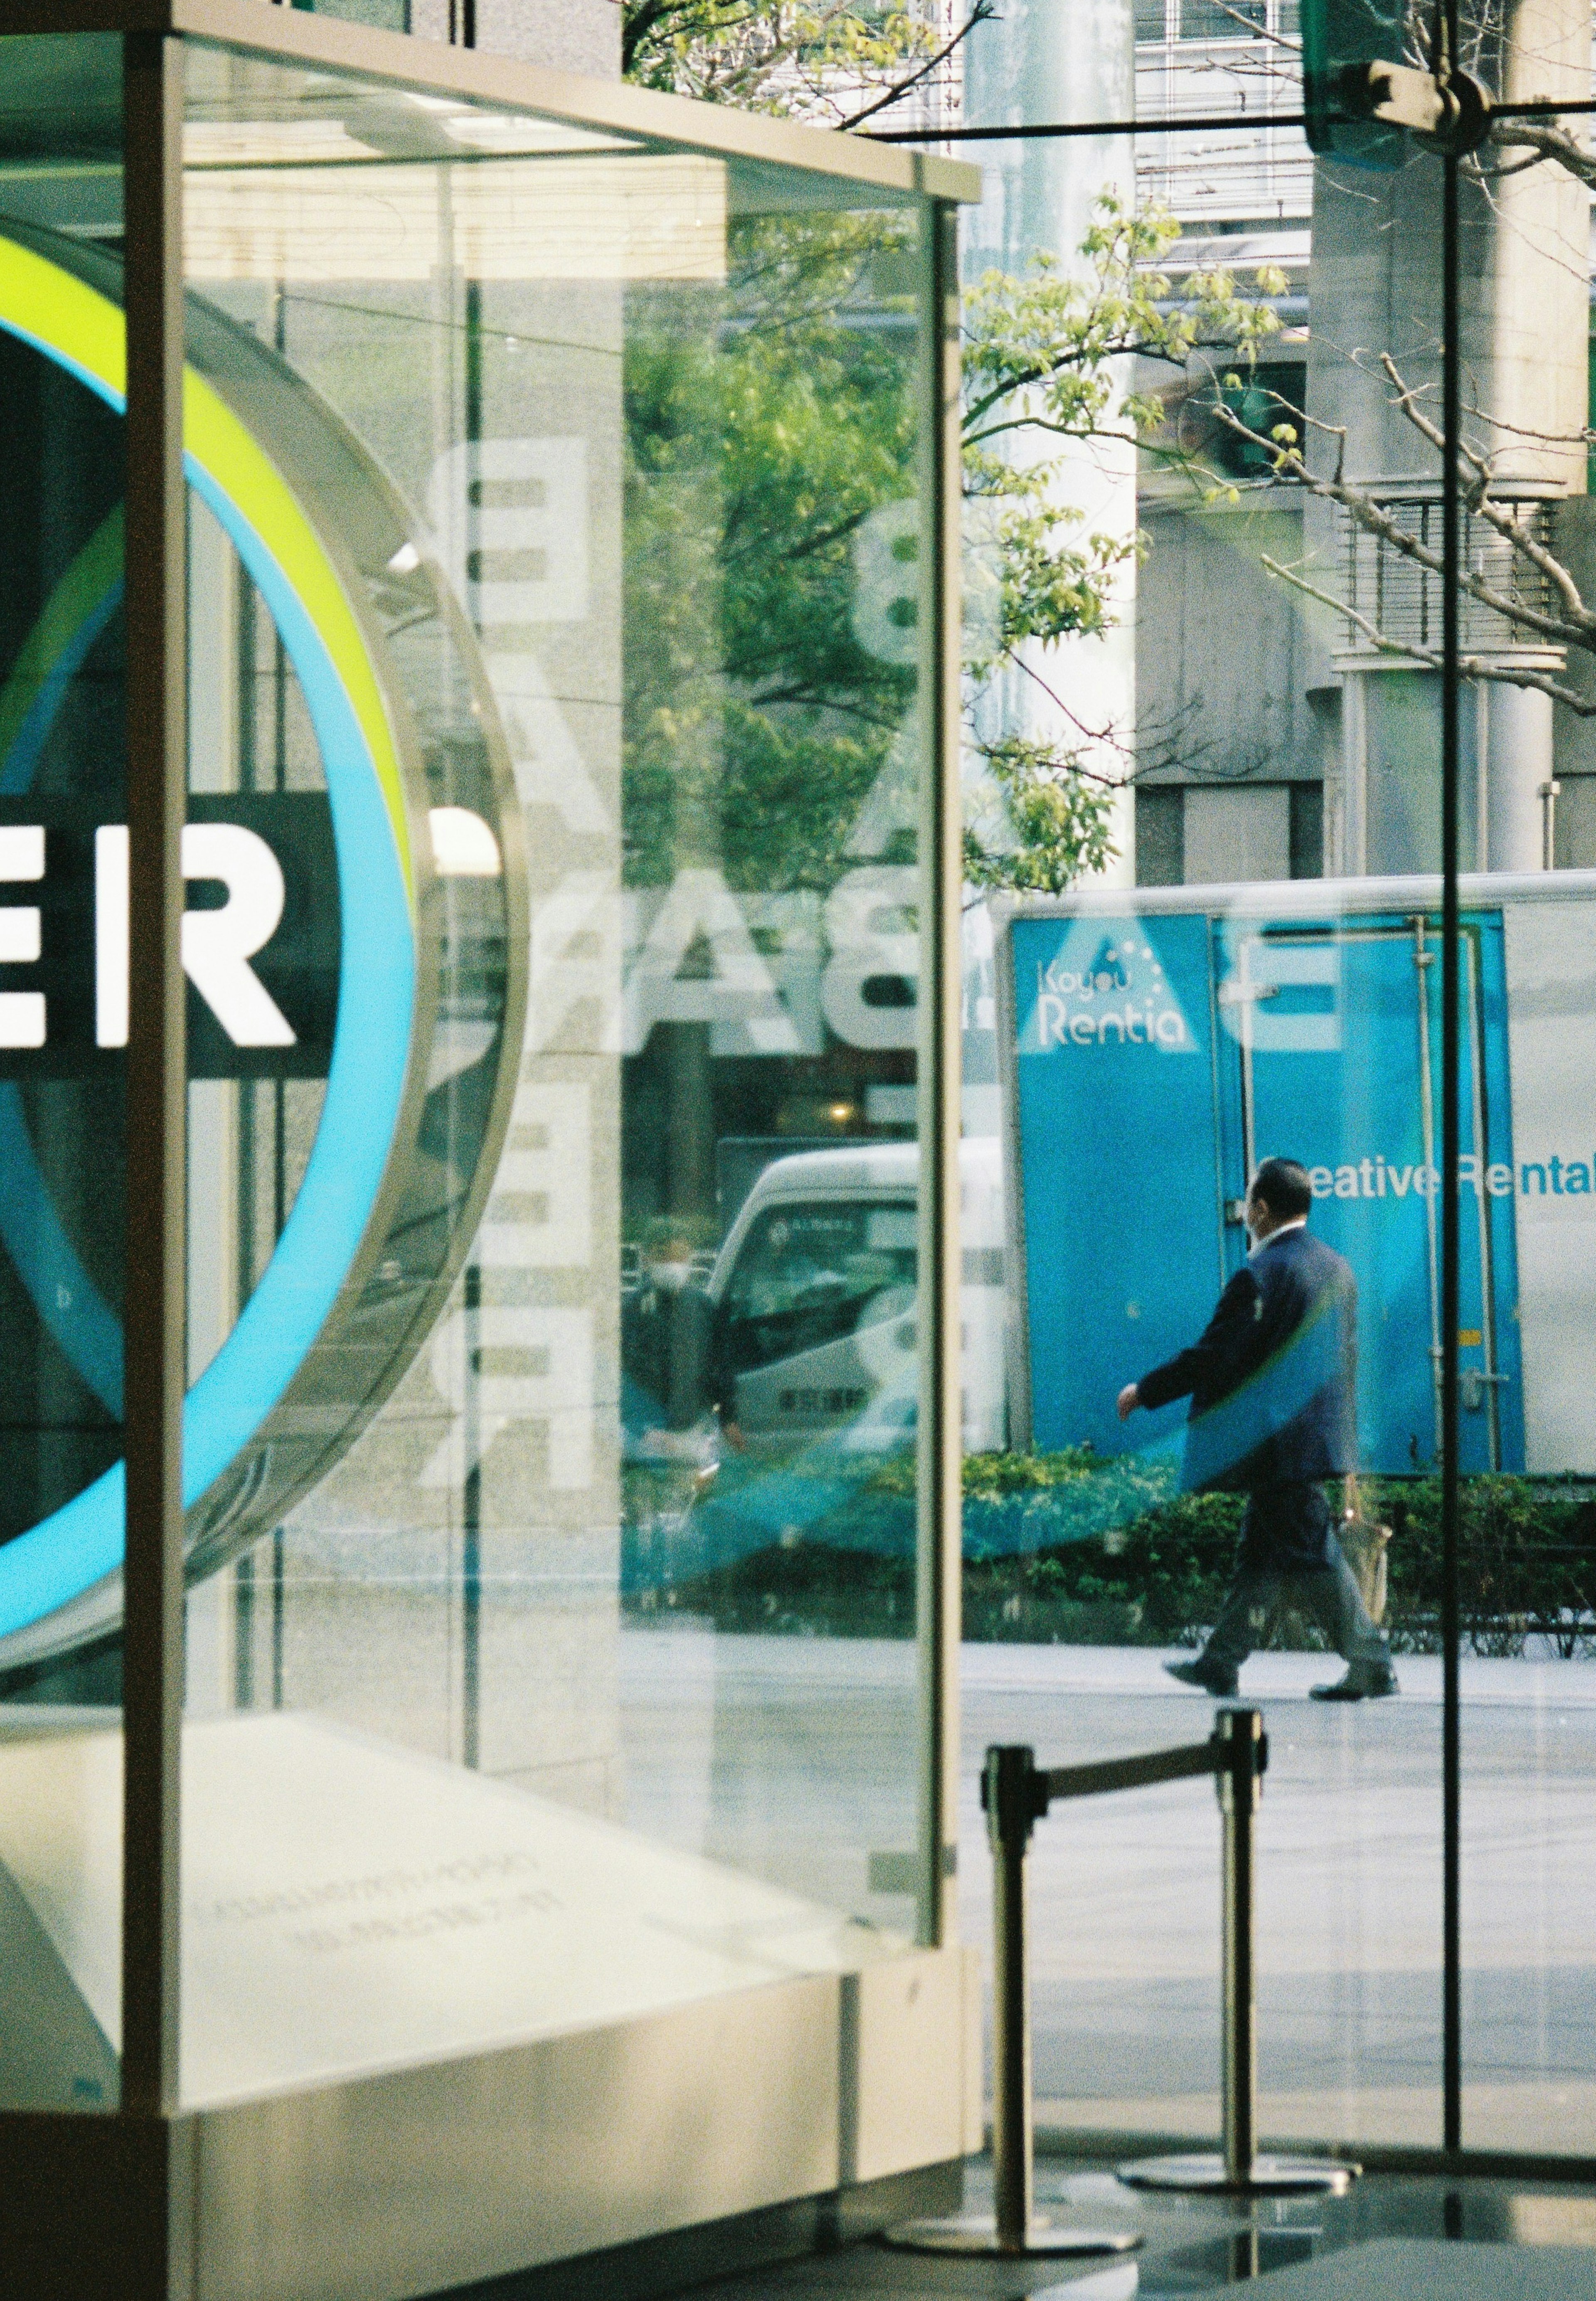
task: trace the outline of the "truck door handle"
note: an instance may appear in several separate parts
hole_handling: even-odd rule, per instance
[[[1506,1385],[1510,1377],[1499,1372],[1489,1372],[1480,1369],[1466,1369],[1459,1373],[1460,1402],[1466,1411],[1478,1411],[1483,1407],[1485,1391],[1492,1386]]]

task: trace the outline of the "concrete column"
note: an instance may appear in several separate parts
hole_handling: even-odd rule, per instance
[[[1543,786],[1551,777],[1553,753],[1553,705],[1550,696],[1494,681],[1486,686],[1482,703],[1486,825],[1483,867],[1501,872],[1533,872],[1544,867]]]
[[[1462,224],[1465,434],[1494,459],[1499,483],[1555,498],[1584,490],[1588,334],[1588,195],[1566,172],[1546,163],[1508,176],[1491,173],[1497,154],[1486,151],[1486,183],[1465,182]],[[1316,169],[1308,406],[1314,419],[1344,430],[1346,473],[1377,494],[1421,493],[1438,479],[1438,457],[1396,407],[1379,356],[1389,351],[1407,383],[1425,390],[1438,421],[1441,352],[1440,167],[1416,151],[1405,169],[1385,177],[1325,161]],[[1538,869],[1542,849],[1540,786],[1552,775],[1551,712],[1545,701],[1493,681],[1480,707],[1482,866]],[[1490,10],[1476,69],[1492,88],[1517,98],[1583,94],[1589,76],[1590,16],[1586,0],[1522,0]],[[1378,729],[1391,719],[1377,684],[1392,674],[1358,659],[1355,640],[1334,657],[1348,688],[1375,687],[1343,710],[1346,828],[1364,827],[1363,855],[1347,837],[1331,868],[1379,873],[1404,868],[1416,829],[1408,809],[1394,847],[1381,837],[1380,787],[1403,776],[1409,762],[1380,751]],[[1305,534],[1316,578],[1333,590],[1341,581],[1344,536],[1331,506],[1309,505]],[[1327,470],[1339,442],[1318,433],[1311,452]],[[1433,679],[1422,682],[1438,719],[1439,687]]]
[[[1002,13],[972,31],[965,49],[965,113],[969,121],[1015,123],[1048,120],[1128,119],[1133,112],[1134,40],[1130,0],[1094,0],[1065,9],[1056,0],[1007,0]],[[1035,139],[978,146],[985,178],[983,202],[962,218],[961,269],[967,283],[992,268],[1022,274],[1044,250],[1068,264],[1091,223],[1093,202],[1107,187],[1134,198],[1134,150],[1130,138],[1096,137],[1075,139]],[[1083,747],[1082,732],[1116,727],[1129,736],[1134,717],[1134,569],[1127,565],[1115,582],[1116,627],[1103,637],[1069,641],[1035,656],[1035,666],[1068,708],[1059,709],[1033,679],[1017,674],[999,683],[985,707],[991,732],[1015,732],[1076,751]],[[1069,456],[1058,496],[1081,515],[1081,533],[1131,534],[1136,524],[1135,456],[1128,449],[1084,443]],[[1116,807],[1114,838],[1118,855],[1101,876],[1106,883],[1130,885],[1134,882],[1133,793],[1127,786]],[[1127,759],[1113,744],[1086,740],[1087,763],[1106,775],[1124,774]],[[1058,443],[1039,434],[1033,447],[1017,434],[1012,455],[1054,456]]]

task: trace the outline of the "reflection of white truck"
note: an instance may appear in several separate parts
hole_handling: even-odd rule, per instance
[[[811,1151],[777,1159],[759,1176],[720,1251],[707,1289],[717,1310],[718,1345],[735,1400],[734,1418],[751,1452],[786,1455],[823,1440],[850,1453],[880,1453],[905,1444],[914,1427],[917,1378],[915,1344],[918,1147],[905,1142]],[[961,1230],[963,1254],[964,1444],[968,1452],[1001,1447],[1006,1437],[1002,1177],[998,1142],[975,1140],[961,1143]]]

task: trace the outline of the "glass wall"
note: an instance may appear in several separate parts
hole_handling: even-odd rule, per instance
[[[912,1940],[929,1657],[915,1635],[933,404],[929,208],[865,183],[188,46],[185,133],[189,816],[184,2098],[210,2104],[643,2012],[795,1973],[850,1970]],[[988,1741],[1029,1740],[1049,1763],[1188,1739],[1217,1698],[1264,1704],[1271,1759],[1258,1856],[1262,2121],[1280,2139],[1592,2153],[1587,2036],[1592,1492],[1585,1088],[1592,849],[1585,195],[1554,152],[1461,189],[1463,462],[1456,749],[1441,667],[1448,523],[1441,430],[1441,163],[1397,146],[1310,163],[1289,70],[1249,126],[1068,138],[993,154],[965,304],[965,1137],[962,1145],[965,1860],[970,1929],[984,1937],[988,1867],[973,1795]],[[114,2099],[118,1995],[121,1054],[128,930],[120,616],[121,92],[114,49],[24,44],[0,120],[0,358],[13,410],[0,620],[0,1315],[10,1321],[10,1515],[0,1543],[0,1906],[8,1942],[6,2084],[21,2105]],[[1205,1788],[1149,1791],[1055,1815],[1033,1851],[1037,2088],[1046,2123],[1210,2135],[1217,2123],[1218,1826]],[[1565,24],[1559,85],[1583,91],[1588,21]]]
[[[850,1970],[912,1944],[921,1887],[923,1645],[915,1637],[920,974],[934,590],[930,205],[904,194],[341,78],[188,42],[184,132],[188,607],[188,1545],[183,1799],[182,2097],[199,2105],[614,2020],[796,1974]],[[50,540],[11,657],[118,521],[118,423],[29,339],[26,314],[0,344],[49,388],[13,449],[19,506]],[[88,1023],[126,997],[125,836],[71,782],[120,705],[116,567],[54,724]],[[0,253],[121,342],[117,223],[98,176],[46,156]],[[68,1697],[92,1633],[108,1700],[119,1683],[114,1586],[19,1627],[4,1658],[38,1661],[48,1701]],[[114,1940],[71,1878],[53,1953],[114,2046]],[[47,1454],[70,1492],[116,1458],[114,1409],[88,1383]],[[29,1072],[14,1133],[46,1161],[81,1138]],[[113,1225],[103,1313],[114,1340],[115,1200],[74,1164],[65,1203]],[[21,1926],[46,1891],[4,1845]],[[43,1249],[4,1234],[26,1288]]]
[[[1583,1360],[1589,907],[1581,780],[1588,765],[1586,195],[1555,159],[1461,191],[1465,445],[1457,1064],[1446,1064],[1442,899],[1441,161],[1415,148],[1387,172],[1309,155],[1267,116],[1296,101],[1291,69],[1274,60],[1259,115],[1230,130],[982,145],[990,197],[965,235],[967,589],[1006,584],[999,638],[967,647],[965,1044],[965,1335],[1007,1333],[1009,1350],[966,1355],[966,1403],[1003,1435],[973,1441],[965,1462],[963,1897],[969,1938],[989,1939],[988,1863],[972,1787],[986,1743],[1030,1741],[1047,1764],[1190,1741],[1232,1692],[1264,1706],[1271,1751],[1258,1836],[1261,2128],[1275,2138],[1440,2147],[1445,2137],[1447,1604],[1443,1492],[1448,1100],[1457,1122],[1457,1416],[1462,2143],[1472,2148],[1591,2153],[1592,2066],[1576,2009],[1589,1998],[1590,1569],[1595,1453]],[[1056,1810],[1032,1844],[1038,2118],[1080,2131],[1214,2134],[1218,2128],[1219,1824],[1207,1791],[1191,1785]],[[1249,1198],[1266,1160],[1299,1162],[1281,1209]]]

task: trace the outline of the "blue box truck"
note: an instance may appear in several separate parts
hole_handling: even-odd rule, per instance
[[[1089,891],[994,906],[998,1048],[1008,1232],[1009,1426],[1013,1443],[1043,1451],[1087,1442],[1106,1457],[1174,1435],[1184,1409],[1125,1427],[1115,1416],[1116,1392],[1194,1337],[1248,1246],[1241,1214],[1249,1175],[1264,1156],[1298,1158],[1310,1171],[1314,1229],[1350,1260],[1359,1286],[1359,1424],[1364,1468],[1399,1476],[1434,1467],[1440,1415],[1441,888],[1430,878]],[[1464,1008],[1458,1117],[1461,1154],[1460,1465],[1465,1471],[1596,1472],[1596,873],[1465,879],[1459,949]]]

